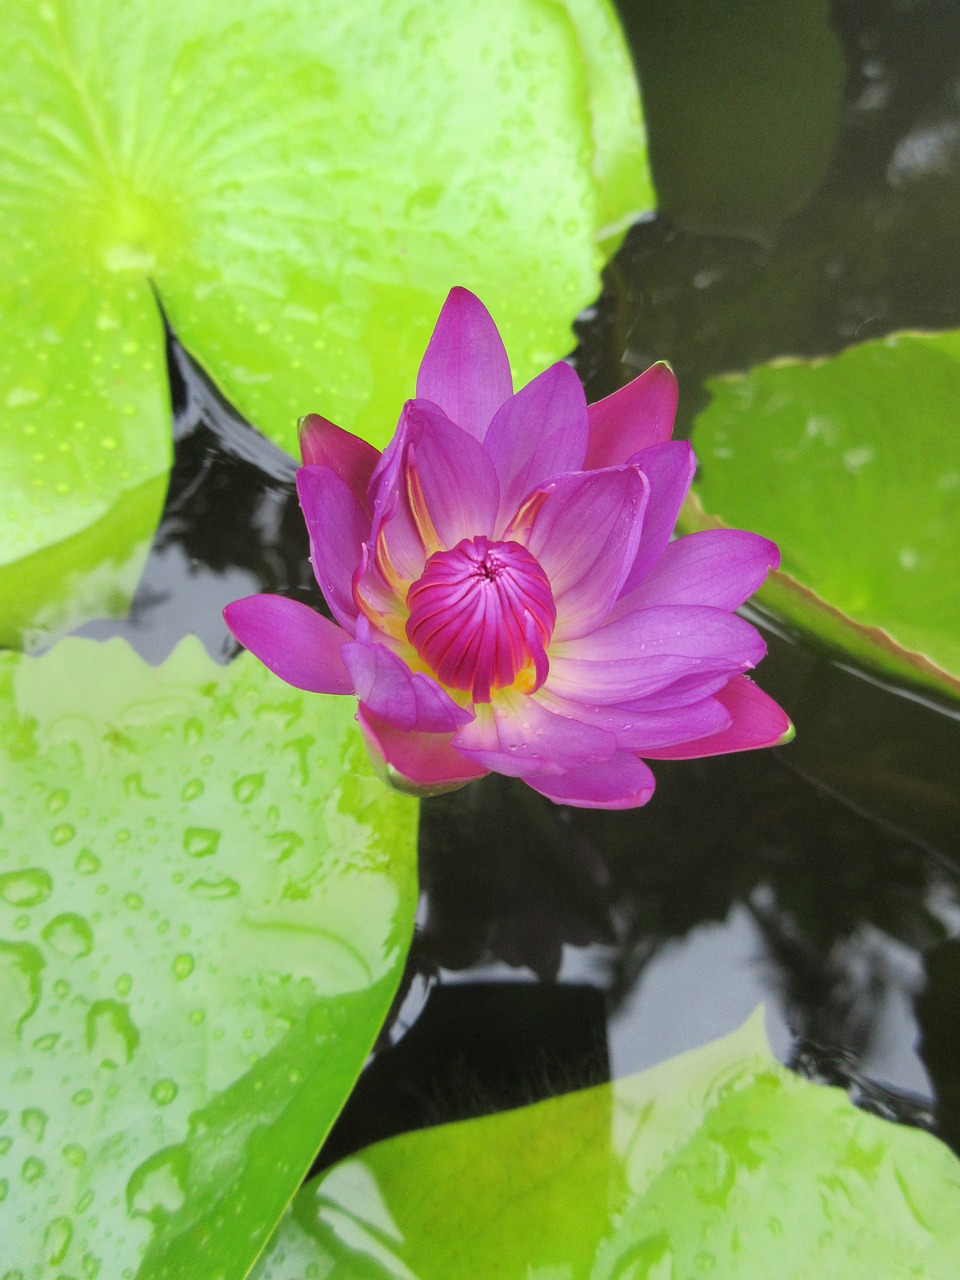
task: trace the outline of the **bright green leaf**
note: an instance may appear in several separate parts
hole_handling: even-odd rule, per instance
[[[64,641],[40,659],[6,653],[0,663],[0,1108],[0,1273],[15,1265],[26,1280],[49,1275],[117,1277],[245,1276],[352,1087],[395,991],[409,942],[415,901],[415,804],[383,789],[366,762],[348,701],[309,696],[284,686],[248,654],[222,669],[190,637],[161,668],[147,668],[123,642]]]
[[[297,416],[316,409],[382,445],[391,434],[442,299],[454,283],[472,287],[497,314],[522,381],[572,346],[570,322],[599,291],[600,238],[652,204],[636,86],[617,22],[606,0],[490,0],[460,7],[443,0],[362,0],[346,6],[311,0],[245,0],[243,7],[199,5],[192,0],[49,0],[7,7],[0,89],[0,232],[5,254],[0,303],[5,339],[0,365],[0,467],[20,481],[6,496],[0,536],[0,602],[10,595],[1,567],[100,521],[126,492],[168,467],[170,412],[155,288],[178,336],[245,416],[292,451]]]
[[[780,544],[783,569],[760,594],[774,608],[865,661],[960,695],[960,438],[956,430],[960,391],[960,332],[924,335],[902,334],[852,347],[831,360],[779,362],[708,383],[712,401],[696,421],[692,438],[701,467],[696,503],[687,506],[686,527],[721,523],[760,531]]]
[[[479,1120],[431,1129],[384,1142],[334,1167],[300,1192],[256,1272],[256,1280],[302,1280],[306,1275],[339,1280],[449,1280],[453,1276],[537,1280],[793,1280],[954,1279],[960,1248],[960,1165],[949,1150],[927,1134],[889,1124],[854,1108],[841,1091],[808,1084],[775,1063],[756,1015],[739,1032],[634,1077]]]

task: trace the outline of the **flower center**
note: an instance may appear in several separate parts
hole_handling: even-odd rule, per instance
[[[407,597],[409,612],[405,633],[421,658],[446,687],[470,691],[474,703],[487,703],[495,690],[513,685],[522,672],[523,692],[533,692],[546,678],[548,664],[545,650],[556,622],[556,608],[548,579],[534,555],[513,541],[494,542],[480,536],[463,540],[451,549],[434,553],[427,559],[422,576],[410,587]]]

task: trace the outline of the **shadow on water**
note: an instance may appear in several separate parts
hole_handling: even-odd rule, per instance
[[[394,1013],[321,1158],[324,1165],[375,1138],[439,1120],[482,1113],[643,1068],[731,1029],[763,999],[774,1050],[800,1073],[844,1087],[864,1108],[937,1131],[960,1151],[960,789],[960,709],[857,671],[756,616],[771,645],[758,680],[796,719],[798,739],[783,751],[655,766],[657,793],[648,808],[625,814],[558,808],[515,781],[495,777],[422,805],[420,926]],[[635,227],[606,273],[604,294],[578,324],[576,363],[594,400],[659,356],[671,359],[682,381],[681,431],[704,401],[706,377],[782,354],[827,353],[898,327],[960,325],[960,260],[955,229],[960,166],[960,20],[951,5],[851,3],[833,9],[847,68],[833,161],[809,198],[780,221],[747,235],[693,230],[669,210]],[[161,661],[184,633],[195,632],[220,662],[236,652],[219,614],[226,602],[257,590],[280,591],[321,608],[293,486],[294,463],[239,419],[171,337],[169,351],[175,410],[175,459],[166,509],[132,609],[126,619],[88,623],[82,633],[102,638],[121,633],[151,662]],[[667,7],[654,3],[622,6],[643,70],[645,22],[668,20]]]

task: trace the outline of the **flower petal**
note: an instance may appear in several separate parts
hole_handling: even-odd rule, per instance
[[[673,759],[689,759],[784,744],[793,738],[792,723],[776,702],[745,676],[736,676],[716,694],[716,699],[725,706],[731,717],[731,723],[726,729],[701,739],[680,745],[649,750],[643,753],[652,758]]]
[[[659,362],[617,392],[589,406],[589,441],[584,468],[590,470],[625,464],[636,452],[670,440],[677,406],[678,392],[676,378],[667,363]]]
[[[500,512],[497,522],[498,533],[515,513],[521,501],[534,487],[552,476],[581,469],[586,448],[588,429],[586,399],[578,376],[569,365],[560,362],[547,369],[504,403],[497,412],[484,439],[484,449],[494,463],[500,486]]]
[[[721,732],[731,723],[731,716],[724,705],[714,697],[702,698],[688,705],[673,706],[652,710],[617,704],[592,705],[563,697],[547,686],[538,692],[537,701],[556,714],[577,719],[614,734],[619,748],[644,754],[648,749],[670,746]]]
[[[311,692],[334,694],[352,694],[355,687],[342,659],[342,648],[350,636],[335,624],[302,603],[272,594],[259,594],[230,603],[223,611],[224,619],[235,638],[280,678],[295,687]]]
[[[363,507],[367,511],[367,490],[372,475],[381,457],[380,453],[368,443],[346,431],[317,414],[310,414],[300,419],[298,426],[299,440],[304,465],[325,465],[346,482]]]
[[[410,436],[403,473],[407,501],[428,551],[451,548],[464,538],[492,534],[500,497],[499,484],[494,465],[479,442],[449,420],[445,413],[429,402],[416,400],[407,405]],[[439,545],[432,545],[431,533]]]
[[[734,529],[718,529],[699,532],[678,539],[668,544],[658,562],[638,586],[618,600],[611,617],[621,616],[638,608],[657,605],[698,604],[733,610],[738,607],[757,590],[769,572],[779,566],[780,556],[776,544],[756,534]]]
[[[584,763],[608,758],[616,748],[616,737],[601,729],[554,714],[538,703],[537,698],[509,690],[503,690],[494,696],[492,703],[476,705],[476,719],[458,730],[453,739],[453,745],[478,764],[509,776],[527,777],[542,773],[555,773]]]
[[[625,809],[638,807],[647,803],[653,793],[655,782],[652,772],[639,758],[625,751],[619,751],[600,764],[586,764],[554,776],[536,776],[525,779],[528,785],[557,803],[600,809]]]
[[[552,644],[549,649],[550,671],[545,688],[577,702],[624,704],[639,699],[686,677],[710,680],[725,672],[728,678],[756,665],[767,649],[761,636],[747,621],[723,610],[697,606],[665,606],[639,610],[607,624],[587,636]],[[713,691],[708,686],[700,697]]]
[[[459,287],[451,290],[444,304],[422,361],[417,378],[417,398],[431,401],[440,407],[452,422],[481,442],[494,415],[513,392],[509,362],[497,328],[483,304],[469,291]]]
[[[350,674],[359,699],[378,718],[398,729],[407,732],[414,730],[431,733],[451,732],[472,719],[472,713],[456,704],[435,680],[423,673],[413,673],[401,659],[381,644],[370,644],[357,641],[344,645],[343,661]]]
[[[407,642],[405,629],[408,612],[404,602],[384,577],[370,551],[369,546],[365,545],[362,550],[360,564],[354,576],[353,587],[354,597],[360,611],[357,622],[357,632],[361,630],[361,622],[369,622],[379,631],[388,635],[395,641]]]
[[[638,713],[671,712],[679,708],[689,707],[717,694],[731,678],[729,667],[723,661],[707,664],[673,680],[634,699],[628,699],[616,705],[625,710]]]
[[[688,443],[677,441],[654,446],[635,455],[630,461],[640,467],[649,480],[650,494],[636,557],[621,590],[621,594],[626,594],[642,581],[655,565],[669,542],[682,504],[692,481],[696,464],[692,449]]]
[[[307,465],[297,471],[297,492],[309,533],[313,569],[326,601],[337,620],[352,633],[358,613],[351,584],[360,562],[363,542],[369,531],[370,519],[364,511],[358,498],[345,480],[328,466]]]
[[[607,615],[636,556],[650,484],[637,466],[629,466],[596,472],[579,472],[557,477],[532,493],[504,534],[524,544],[538,560],[550,583],[557,609],[554,640],[570,639],[593,630]]]
[[[451,734],[400,731],[379,718],[361,703],[358,712],[358,721],[371,758],[384,781],[401,791],[420,796],[436,795],[458,789],[466,783],[485,775],[488,771],[460,754],[451,744]]]
[[[384,452],[371,480],[371,492],[373,515],[367,545],[371,554],[371,570],[375,570],[389,590],[403,598],[409,586],[422,572],[427,555],[420,529],[410,509],[406,496],[403,474],[410,439],[418,434],[408,418],[408,411],[413,402],[408,402],[402,413],[396,434]]]

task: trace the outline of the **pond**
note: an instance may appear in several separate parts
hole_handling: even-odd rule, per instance
[[[735,1032],[760,1004],[775,1058],[808,1082],[837,1086],[864,1112],[934,1136],[960,1155],[960,706],[948,681],[913,680],[770,596],[745,607],[769,646],[756,682],[790,713],[797,738],[786,747],[699,760],[655,761],[656,791],[648,806],[617,812],[556,805],[519,780],[493,775],[371,819],[373,786],[355,804],[350,781],[337,781],[335,797],[350,797],[336,820],[319,808],[273,819],[251,806],[221,828],[241,864],[222,867],[216,808],[184,836],[191,889],[210,901],[240,893],[236,929],[203,937],[217,983],[236,960],[237,1016],[215,1006],[229,985],[197,998],[195,1015],[215,1024],[206,1094],[184,1106],[166,1164],[143,1165],[126,1187],[126,1211],[151,1230],[177,1220],[184,1240],[203,1241],[217,1214],[249,1212],[275,1150],[248,1177],[229,1163],[229,1112],[216,1110],[244,1069],[243,1036],[253,1045],[251,1080],[275,1050],[282,1070],[310,1075],[310,1050],[283,1050],[315,1005],[294,990],[312,969],[300,950],[287,971],[289,1012],[276,1039],[260,1027],[258,1008],[278,998],[260,986],[276,902],[257,879],[251,890],[241,866],[243,822],[312,902],[311,821],[358,844],[365,874],[344,907],[324,902],[324,928],[345,930],[378,995],[357,1016],[353,1064],[337,1087],[346,1099],[309,1172],[333,1170],[330,1204],[352,1155],[385,1138],[504,1111],[631,1076]],[[633,224],[603,274],[602,293],[577,321],[571,358],[592,404],[661,358],[670,361],[681,385],[677,435],[691,440],[722,504],[725,427],[708,416],[722,400],[720,377],[781,361],[825,359],[896,332],[960,330],[960,15],[945,2],[797,5],[795,31],[768,28],[741,2],[716,32],[707,5],[623,2],[621,20],[638,68],[659,208]],[[185,691],[205,667],[185,636],[230,673],[240,650],[220,616],[225,604],[258,591],[294,598],[330,616],[312,572],[291,454],[254,429],[196,360],[174,316],[165,328],[174,442],[169,488],[148,554],[128,600],[109,597],[30,646],[36,661],[52,663],[36,682],[11,668],[24,738],[88,757],[115,731],[121,765],[101,822],[111,832],[119,874],[132,877],[117,946],[141,929],[183,931],[179,962],[207,926],[159,899],[150,920],[150,836],[142,858],[120,862],[141,820],[163,832],[164,808],[180,801],[153,772],[146,683],[92,731],[100,699],[94,684],[86,702],[69,686],[113,662],[120,641],[158,670],[176,652],[179,666],[161,694],[197,736],[157,738],[169,779],[214,791],[221,763],[205,766],[201,750],[235,752],[245,780],[280,812],[284,791],[270,773],[293,742],[328,739],[343,777],[360,770],[348,714],[320,729],[262,681],[250,695],[263,736],[231,738],[231,721],[243,722],[245,674],[235,689],[210,674],[206,723]],[[136,1007],[112,978],[83,1006],[88,1047],[105,1045],[94,1092],[100,1116],[110,1115],[110,1097],[136,1109],[136,1091],[120,1080],[158,1008],[180,996],[158,986],[155,999]],[[327,1248],[361,1241],[354,1260],[280,1250],[261,1275],[454,1275],[449,1263],[405,1271],[388,1250],[390,1230],[349,1188],[343,1213],[362,1203],[366,1235],[337,1225],[336,1211],[313,1233]],[[20,1011],[5,1051],[21,1073],[39,1070],[21,1031],[40,1003],[40,968],[32,969],[33,895],[0,863],[0,893],[12,910],[2,929],[7,1002]],[[275,1123],[298,1163],[317,1149],[332,1115],[318,1103],[295,1113],[267,1070],[252,1086],[276,1099],[236,1126],[244,1144]],[[664,1253],[625,1253],[608,1268],[546,1249],[527,1258],[507,1244],[502,1275],[688,1277],[663,1263]],[[797,482],[817,529],[812,552],[858,569],[845,515]],[[418,904],[408,953],[402,909],[415,888],[401,877],[379,924],[378,879],[417,824]],[[85,933],[63,942],[72,920],[98,931],[96,898],[35,924],[58,956],[86,964]],[[57,1191],[42,1214],[47,1266],[73,1254],[74,1234],[95,1237],[83,1208],[55,1212]],[[42,982],[62,987],[33,1031],[70,1036],[71,982],[48,957]],[[18,1222],[0,1236],[4,1280],[45,1272]],[[353,978],[319,993],[322,1039],[352,1016]],[[882,541],[899,517],[852,490],[861,542]],[[951,446],[905,475],[902,506],[947,474]],[[172,1043],[143,1088],[173,1087],[197,1060]],[[241,1270],[180,1271],[185,1254],[149,1254],[137,1277],[247,1274]],[[957,571],[956,512],[939,523],[940,573]],[[52,782],[42,782],[47,828],[66,831]],[[939,401],[943,436],[956,436],[957,401]],[[783,144],[784,121],[810,104],[808,125]],[[94,643],[54,665],[65,633]],[[80,901],[83,851],[65,834]],[[828,1245],[820,1275],[846,1273]],[[244,929],[262,929],[246,968]],[[788,38],[805,49],[795,67],[782,50]],[[586,1176],[584,1215],[601,1213]],[[117,1150],[132,1138],[104,1119]],[[954,644],[960,612],[942,605]],[[162,1130],[143,1139],[141,1158],[157,1149]],[[937,1261],[910,1274],[948,1277]],[[261,1211],[275,1222],[289,1192]],[[776,506],[791,506],[771,469]],[[96,952],[112,976],[117,957]]]

